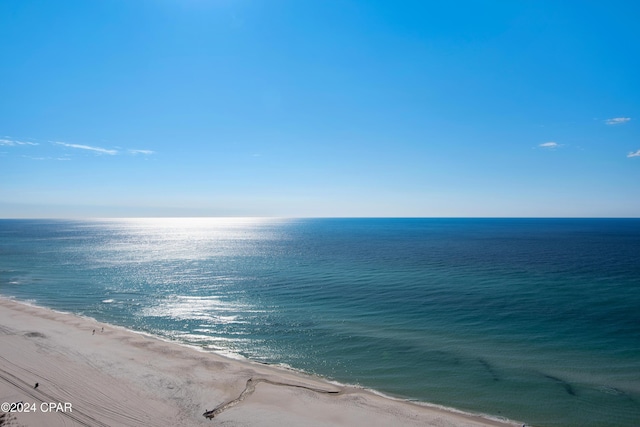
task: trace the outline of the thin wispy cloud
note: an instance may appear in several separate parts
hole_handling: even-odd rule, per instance
[[[640,157],[640,149],[636,151],[628,153],[627,158],[638,157]]]
[[[29,145],[34,146],[39,145],[38,143],[26,141],[21,141],[13,139],[9,137],[5,137],[0,139],[0,145],[8,146],[25,145]]]
[[[80,144],[73,144],[61,141],[47,141],[55,146],[59,146],[69,148],[73,148],[77,150],[91,151],[97,154],[107,154],[111,156],[115,156],[123,153],[127,153],[133,155],[140,155],[149,156],[156,153],[155,151],[138,149],[125,149],[120,147],[116,148],[106,148],[92,145]],[[0,137],[0,146],[9,147],[42,145],[39,142],[23,141],[4,135],[6,136]],[[26,158],[37,160],[70,160],[67,154],[64,156],[53,157],[45,156],[23,156]]]
[[[117,150],[106,149],[104,148],[78,144],[71,144],[63,142],[55,141],[53,143],[60,145],[71,148],[86,150],[104,154],[114,155],[119,154]]]
[[[23,155],[22,158],[39,161],[70,161],[71,159],[67,157],[54,157],[46,156],[48,157],[38,156],[31,156]]]
[[[619,118],[614,118],[608,119],[604,122],[608,125],[618,125],[623,124],[631,120],[631,118],[625,117],[617,117]]]
[[[129,149],[128,151],[130,154],[137,155],[137,154],[150,155],[154,154],[154,151],[150,150],[134,149]]]
[[[538,147],[548,149],[554,149],[559,147],[561,145],[557,143],[550,141],[551,142],[547,142],[539,144]]]
[[[136,156],[136,155],[149,156],[155,154],[155,151],[144,149],[128,149],[120,147],[110,149],[98,146],[82,144],[77,144],[60,141],[49,140],[48,142],[54,146],[62,147],[92,152],[99,155],[106,155],[115,156],[126,153]],[[41,146],[41,142],[26,141],[16,139],[10,136],[0,136],[0,147],[35,146]],[[46,156],[38,155],[22,156],[34,160],[56,160],[67,161],[71,160],[69,152],[60,156]],[[9,154],[7,151],[1,154]]]

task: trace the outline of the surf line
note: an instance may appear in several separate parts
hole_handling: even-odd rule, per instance
[[[241,402],[248,396],[254,392],[257,384],[262,382],[273,385],[300,388],[309,390],[317,393],[337,395],[341,394],[342,390],[335,391],[316,388],[301,385],[278,382],[262,378],[258,379],[249,378],[244,389],[237,398],[225,403],[219,405],[215,408],[211,410],[208,410],[202,414],[206,418],[211,419]]]

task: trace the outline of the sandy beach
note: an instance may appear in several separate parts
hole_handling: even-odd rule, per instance
[[[0,413],[0,425],[13,426],[201,426],[500,426],[514,426],[519,424],[387,398],[359,388],[342,386],[281,368],[227,358],[220,355],[201,351],[84,318],[0,298],[0,403],[15,404],[9,413],[5,404]]]

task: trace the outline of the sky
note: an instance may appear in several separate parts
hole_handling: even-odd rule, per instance
[[[219,0],[1,0],[0,13],[0,218],[217,216],[330,217],[640,217],[640,25],[640,1],[537,1]]]

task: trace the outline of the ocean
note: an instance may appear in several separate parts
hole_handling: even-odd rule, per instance
[[[430,403],[517,420],[536,426],[638,426],[640,414],[640,219],[325,219],[179,218],[171,219],[47,220],[0,220],[0,294],[61,311],[70,312],[233,357],[281,365],[343,383],[361,386],[393,397]]]

